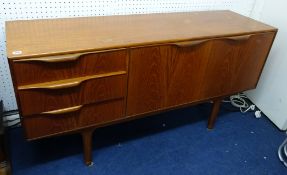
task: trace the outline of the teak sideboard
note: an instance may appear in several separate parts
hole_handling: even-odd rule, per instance
[[[27,139],[31,140],[69,133],[81,133],[83,138],[84,152],[84,160],[87,165],[92,164],[92,134],[95,128],[142,117],[168,110],[213,100],[213,105],[207,126],[212,129],[223,98],[236,93],[255,88],[278,29],[273,27],[229,11],[208,11],[199,12],[156,14],[55,19],[12,21],[6,23],[7,53],[22,124],[24,128]]]

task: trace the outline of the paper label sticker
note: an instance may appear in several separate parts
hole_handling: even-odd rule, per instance
[[[22,54],[22,51],[13,51],[12,54],[14,55],[18,55]]]

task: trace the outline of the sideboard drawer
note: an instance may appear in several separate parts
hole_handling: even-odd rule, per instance
[[[16,60],[12,60],[14,73],[14,77],[18,86],[27,85],[29,84],[40,83],[78,77],[87,76],[118,71],[126,71],[127,67],[127,57],[128,57],[126,49],[114,49],[116,50],[105,51],[101,51],[95,52],[65,55],[51,56],[50,57],[34,58]]]
[[[126,96],[126,83],[127,79],[126,72],[122,71],[109,74],[103,74],[95,76],[90,76],[78,78],[46,83],[36,84],[26,86],[22,86],[18,87],[19,102],[22,108],[22,114],[25,118],[25,116],[34,114],[38,114],[42,112],[48,111],[80,105],[104,101],[114,99],[122,98]]]
[[[80,106],[77,106],[69,108],[47,112],[48,113],[44,113],[23,119],[23,123],[25,130],[27,139],[35,139],[41,137],[45,137],[51,135],[59,134],[63,132],[67,132],[73,130],[91,126],[119,119],[124,116],[124,111],[125,99],[119,99],[118,100],[114,100],[106,102],[95,104],[97,103]]]

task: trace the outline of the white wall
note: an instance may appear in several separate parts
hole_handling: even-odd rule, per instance
[[[261,16],[259,20],[266,23],[277,27],[279,31],[276,38],[263,71],[262,75],[258,84],[257,89],[247,92],[248,97],[271,119],[281,130],[287,130],[287,9],[286,11],[287,4],[287,0],[265,0],[265,3],[261,12]]]

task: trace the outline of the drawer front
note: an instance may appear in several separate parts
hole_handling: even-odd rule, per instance
[[[60,110],[56,111],[51,111],[45,114],[34,115],[33,117],[25,118],[23,119],[23,123],[25,130],[27,139],[34,139],[38,138],[70,131],[78,129],[85,127],[94,126],[98,124],[104,123],[118,119],[122,118],[124,115],[124,111],[125,99],[117,99],[119,100],[114,100],[101,103],[97,103],[80,106],[73,107]]]
[[[18,95],[23,117],[25,117],[34,114],[38,114],[42,112],[48,111],[80,105],[104,101],[114,99],[122,98],[126,96],[126,77],[127,77],[125,72],[116,72],[112,74],[103,74],[103,78],[101,75],[95,76],[86,77],[82,77],[78,79],[70,79],[62,81],[31,85],[27,86],[22,86],[18,87]]]
[[[26,85],[30,84],[47,82],[79,77],[112,72],[119,71],[126,71],[127,67],[127,49],[116,49],[118,50],[106,51],[102,51],[94,53],[88,53],[76,54],[53,56],[49,57],[35,58],[16,60],[12,61],[13,65],[14,77],[18,86]]]

